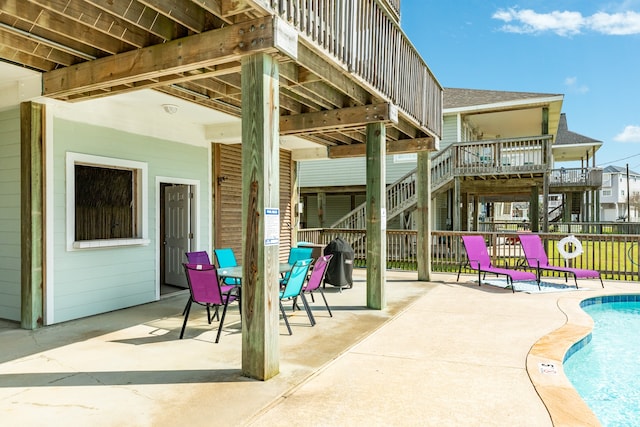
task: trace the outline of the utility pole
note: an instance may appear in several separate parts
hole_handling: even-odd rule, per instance
[[[627,191],[627,222],[631,222],[630,209],[630,183],[629,170],[629,166],[627,162],[626,167],[626,171]]]

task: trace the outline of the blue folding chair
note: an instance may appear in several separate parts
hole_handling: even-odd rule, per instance
[[[314,326],[315,322],[309,306],[302,290],[307,277],[308,272],[313,259],[309,258],[310,259],[298,260],[296,261],[290,271],[289,279],[284,287],[279,294],[279,300],[280,309],[290,336],[292,333],[282,302],[284,300],[295,300],[298,296],[302,300],[304,307],[312,326]]]
[[[290,250],[288,259],[287,263],[292,266],[299,260],[313,259],[312,256],[313,248],[309,247],[292,247]],[[284,286],[287,282],[289,278],[290,272],[288,270],[280,280],[280,285]]]
[[[218,268],[234,267],[239,266],[232,248],[220,248],[218,249],[214,249],[214,253],[218,264]],[[237,278],[228,278],[224,278],[224,283],[228,285],[241,285],[241,280]]]

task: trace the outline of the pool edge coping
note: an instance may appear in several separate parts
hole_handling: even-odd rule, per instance
[[[586,300],[627,295],[638,295],[638,292],[628,293],[618,293],[614,292],[589,296],[583,295],[564,296],[558,299],[557,306],[566,315],[566,321],[564,325],[541,338],[533,344],[526,358],[526,370],[535,389],[548,411],[554,426],[573,426],[577,425],[592,426],[601,426],[600,422],[591,409],[578,393],[564,373],[563,364],[566,355],[574,345],[590,335],[593,329],[593,319],[581,308],[581,303]],[[543,371],[542,365],[549,367]]]

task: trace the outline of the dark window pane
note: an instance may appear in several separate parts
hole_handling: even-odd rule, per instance
[[[75,165],[75,241],[86,240],[128,238],[134,237],[134,200],[133,196],[134,178],[134,172],[130,170],[116,169],[82,165]]]

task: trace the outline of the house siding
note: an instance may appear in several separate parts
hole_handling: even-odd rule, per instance
[[[452,144],[458,142],[457,121],[457,115],[452,116],[445,116],[443,119],[443,128],[442,137],[440,143],[440,150],[442,150],[448,146]]]
[[[200,230],[195,231],[201,241],[207,242],[209,234],[209,174],[208,170],[209,148],[178,143],[104,127],[58,119],[53,119],[53,207],[48,208],[53,214],[53,283],[47,283],[47,292],[53,292],[53,315],[48,317],[50,323],[56,323],[149,302],[156,300],[157,285],[155,272],[159,267],[157,256],[158,234],[159,225],[156,221],[157,200],[156,177],[161,176],[200,181],[198,209]],[[65,160],[67,151],[144,162],[148,164],[148,196],[147,217],[149,245],[70,251],[66,249],[66,205]]]
[[[242,241],[242,145],[213,144],[212,168],[215,177],[225,177],[215,188],[214,192],[215,206],[215,216],[214,220],[216,227],[214,242],[216,248],[228,247],[232,249],[239,264],[243,264]],[[284,263],[287,259],[293,239],[297,237],[292,235],[294,220],[294,213],[292,203],[293,182],[291,152],[284,150],[280,150],[279,160],[280,168],[279,174],[280,196],[280,228],[279,259]]]
[[[14,108],[0,112],[0,318],[16,321],[20,321],[21,297],[21,252],[20,191],[20,113],[18,108]]]
[[[366,185],[366,157],[359,157],[357,158],[335,159],[304,161],[299,162],[299,185],[302,187],[330,187],[361,186]],[[395,161],[393,154],[386,157],[386,183],[391,184],[416,168],[416,161],[399,162]]]
[[[326,194],[326,201],[327,211],[325,214],[325,222],[324,226],[328,227],[340,219],[352,210],[351,194]],[[316,228],[320,227],[317,200],[317,194],[307,196],[304,208],[306,212],[305,215],[306,221],[305,228]],[[354,195],[356,207],[366,201],[366,195]]]

